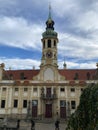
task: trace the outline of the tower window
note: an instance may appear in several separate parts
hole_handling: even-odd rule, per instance
[[[54,47],[56,47],[56,41],[54,39]]]
[[[43,43],[43,48],[45,48],[45,39]]]
[[[48,48],[51,48],[51,40],[48,40]]]

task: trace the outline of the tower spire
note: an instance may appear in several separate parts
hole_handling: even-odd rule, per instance
[[[49,3],[49,17],[47,18],[51,19],[51,3]]]

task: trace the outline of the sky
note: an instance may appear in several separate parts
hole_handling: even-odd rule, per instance
[[[42,37],[42,34],[45,30],[46,26],[45,22],[46,22],[48,18],[49,8],[49,3],[51,3],[51,12],[52,18],[55,22],[55,30],[58,34],[59,43],[58,44],[58,62],[59,68],[63,69],[63,63],[66,62],[68,70],[69,69],[89,69],[96,68],[96,64],[98,61],[98,0],[40,0],[42,1],[36,0],[0,0],[0,63],[4,63],[5,65],[5,69],[32,69],[34,66],[37,70],[38,69],[40,68],[42,49],[42,45],[41,41]]]

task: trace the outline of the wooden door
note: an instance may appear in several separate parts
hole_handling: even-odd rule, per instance
[[[35,117],[33,118],[37,117],[37,106],[32,106],[32,117]]]
[[[61,100],[60,103],[60,117],[62,118],[66,118],[66,101],[65,100]]]
[[[33,118],[37,117],[37,113],[38,105],[38,101],[37,100],[33,100],[32,103],[32,117],[35,117]]]
[[[60,107],[60,117],[62,118],[66,118],[66,107]]]
[[[45,115],[46,118],[51,118],[52,116],[52,104],[46,104],[46,108]]]

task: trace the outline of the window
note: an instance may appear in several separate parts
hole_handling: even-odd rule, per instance
[[[38,105],[38,101],[36,100],[32,100],[32,106],[37,106]]]
[[[90,74],[91,73],[87,72],[87,80],[90,80]]]
[[[27,90],[28,92],[28,88],[24,88],[25,93]]]
[[[75,101],[71,101],[71,109],[75,109],[76,107],[76,102]]]
[[[43,48],[45,48],[45,39],[43,43]]]
[[[83,90],[85,89],[81,88],[81,92],[83,92]]]
[[[14,101],[14,108],[17,108],[18,106],[18,100],[16,98]]]
[[[60,91],[63,92],[65,91],[65,88],[60,88]]]
[[[56,41],[54,39],[54,47],[56,47]]]
[[[33,88],[33,91],[36,92],[37,92],[37,88]]]
[[[27,100],[23,100],[23,108],[27,108]]]
[[[51,48],[51,40],[48,40],[48,48]]]
[[[79,77],[78,73],[75,73],[74,80],[78,80],[79,78]]]
[[[10,74],[9,76],[11,81],[13,78],[13,74]]]
[[[66,107],[66,101],[65,100],[61,100],[60,103],[60,107]]]
[[[75,92],[75,88],[71,88],[71,92]]]
[[[15,88],[15,91],[18,91],[18,88]]]
[[[6,91],[6,90],[5,86],[2,90],[2,91]]]
[[[5,108],[5,100],[1,100],[1,108]]]
[[[20,79],[23,80],[24,78],[24,73],[20,73]]]

